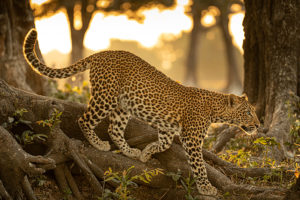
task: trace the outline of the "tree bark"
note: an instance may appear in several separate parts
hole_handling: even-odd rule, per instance
[[[0,77],[6,81],[10,84],[16,87],[29,91],[35,92],[39,94],[46,94],[46,83],[45,79],[40,76],[33,71],[27,64],[23,57],[22,50],[22,46],[24,38],[28,31],[29,30],[34,27],[34,20],[31,9],[29,5],[29,1],[25,0],[6,0],[0,2]]]
[[[299,69],[299,46],[300,42],[299,37],[299,0],[259,1],[261,0],[245,0],[245,8],[246,10],[244,22],[245,37],[244,46],[244,56],[245,62],[244,67],[245,71],[244,86],[244,92],[248,95],[250,102],[256,105],[257,113],[260,119],[264,121],[264,127],[267,131],[267,136],[274,136],[280,144],[282,148],[275,154],[278,159],[282,159],[284,154],[285,157],[293,157],[293,151],[286,146],[287,142],[291,143],[290,132],[290,124],[289,113],[297,109],[296,105],[299,100],[299,96],[297,96],[297,90],[299,87],[299,80],[297,76]]]

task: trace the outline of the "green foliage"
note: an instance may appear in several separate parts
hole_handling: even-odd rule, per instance
[[[193,187],[195,184],[195,179],[189,174],[190,175],[186,178],[184,178],[180,179],[181,183],[183,187],[187,193],[186,195],[185,193],[185,199],[188,200],[194,200],[198,199],[192,196],[192,192],[194,187]]]
[[[179,169],[176,173],[172,172],[168,172],[166,175],[171,177],[172,179],[175,183],[176,189],[179,188],[178,182],[180,181],[181,185],[186,192],[185,197],[186,200],[197,200],[197,198],[192,196],[192,191],[193,193],[195,184],[195,179],[189,174],[190,175],[186,178],[185,179],[182,175],[182,173]]]
[[[133,176],[131,176],[132,171],[134,168],[134,166],[132,166],[122,172],[113,172],[111,168],[108,169],[104,174],[104,183],[109,182],[107,181],[112,181],[118,184],[119,186],[114,190],[116,191],[112,191],[108,189],[104,189],[104,191],[102,197],[98,200],[115,199],[126,200],[130,200],[134,199],[134,198],[130,196],[130,187],[135,187],[139,186],[133,181],[139,180],[144,182],[145,183],[150,183],[153,177],[158,175],[160,174],[164,174],[162,169],[159,168],[155,169],[149,171],[145,170],[140,174]]]
[[[46,176],[44,175],[38,175],[37,177],[36,175],[32,181],[32,185],[35,186],[39,187],[43,186],[46,182]]]
[[[220,157],[223,159],[238,165],[240,167],[246,167],[250,164],[251,152],[247,151],[243,150],[245,149],[241,149],[237,151],[231,150],[226,150],[226,154],[221,155]],[[256,165],[255,163],[254,165]]]
[[[2,126],[9,130],[13,131],[14,130],[19,128],[17,127],[25,126],[27,127],[21,128],[20,127],[21,132],[18,134],[14,134],[14,136],[19,143],[23,145],[33,144],[36,141],[46,141],[47,139],[47,135],[43,134],[35,134],[32,130],[30,124],[31,126],[31,122],[23,119],[23,117],[24,113],[29,112],[24,108],[20,108],[22,109],[18,109],[14,112],[12,117],[8,117],[8,118],[7,122],[3,123]]]
[[[36,122],[38,124],[43,126],[44,127],[49,127],[51,129],[55,126],[59,124],[61,122],[60,118],[62,114],[63,113],[56,109],[55,108],[53,114],[52,112],[50,118],[45,120],[40,120]]]
[[[65,200],[70,199],[68,197],[72,195],[72,190],[69,188],[65,189],[63,192],[64,196],[63,199]]]
[[[257,139],[252,143],[265,147],[266,146],[272,147],[276,146],[280,148],[278,141],[277,143],[274,137],[261,137]]]
[[[17,109],[13,114],[13,116],[8,117],[8,118],[7,122],[6,122],[1,125],[8,129],[12,129],[13,127],[19,125],[17,124],[21,123],[29,125],[31,124],[31,122],[23,119],[22,118],[24,114],[24,113],[29,112],[24,108],[20,108],[22,109]]]
[[[266,167],[266,166],[274,168],[275,166],[275,160],[272,159],[268,157],[268,148],[271,147],[275,147],[280,148],[280,144],[277,142],[276,141],[274,137],[261,137],[257,139],[252,143],[256,144],[254,145],[263,149],[263,158],[261,163],[261,167]]]
[[[50,96],[60,99],[76,102],[83,103],[88,103],[89,100],[91,95],[90,96],[89,84],[87,81],[83,81],[81,86],[79,87],[76,86],[74,87],[67,83],[65,84],[63,89],[59,89],[56,81],[50,81],[50,87],[51,89]]]
[[[16,135],[16,139],[17,139],[19,143],[24,145],[33,144],[35,140],[36,142],[37,140],[45,142],[47,140],[48,136],[44,134],[36,134],[32,131],[31,130],[27,130],[25,131],[20,135],[22,136]]]
[[[178,171],[176,173],[172,172],[167,172],[166,175],[172,178],[172,179],[175,183],[175,187],[177,188],[178,186],[178,182],[180,179],[181,177],[182,179],[182,173],[178,168]]]
[[[286,144],[293,148],[297,148],[297,145],[295,144],[300,144],[300,101],[297,102],[292,104],[289,100],[286,104],[288,108],[288,115],[290,122],[290,134],[292,139],[292,143]]]

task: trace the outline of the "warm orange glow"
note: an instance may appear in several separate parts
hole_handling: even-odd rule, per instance
[[[70,34],[69,26],[65,13],[65,11],[59,11],[58,13],[48,18],[44,18],[36,20],[35,21],[35,25],[38,32],[38,37],[39,45],[40,49],[43,54],[47,53],[53,50],[57,50],[62,53],[66,54],[70,52],[71,51],[71,47]]]
[[[174,40],[180,37],[184,31],[190,31],[192,27],[192,22],[190,17],[185,14],[185,7],[191,3],[189,0],[177,0],[177,6],[172,9],[162,10],[155,8],[148,10],[140,11],[145,15],[145,19],[143,23],[139,23],[134,20],[129,20],[126,15],[110,16],[105,16],[101,13],[97,13],[94,15],[84,40],[84,44],[86,48],[96,51],[106,49],[110,46],[110,40],[115,39],[131,41],[136,41],[142,46],[146,48],[151,48],[160,44],[161,39]],[[65,54],[69,53],[71,50],[71,46],[69,25],[66,16],[65,11],[63,10],[50,17],[35,20],[38,36],[41,52],[45,54],[53,50],[57,50]],[[230,31],[234,38],[234,44],[236,44],[242,52],[242,44],[244,36],[243,31],[242,22],[244,14],[240,12],[240,13],[231,15],[229,27]],[[204,14],[201,23],[205,26],[213,26],[216,22],[215,16],[219,15],[219,10],[214,7],[210,7]],[[75,16],[74,26],[79,29],[82,25],[81,20]],[[49,0],[32,0],[31,2],[35,4],[40,4]],[[164,68],[168,69],[171,65],[164,62]],[[169,59],[174,60],[173,54]],[[76,10],[80,10],[80,5]],[[104,4],[100,6],[105,6]]]
[[[170,9],[161,11],[157,8],[141,11],[145,15],[145,19],[142,24],[134,20],[129,20],[126,15],[110,16],[104,16],[104,14],[100,13],[95,14],[88,30],[84,41],[84,45],[88,48],[96,51],[108,48],[110,44],[110,39],[117,39],[131,41],[136,41],[144,47],[149,48],[154,47],[159,41],[162,35],[170,34],[176,38],[181,36],[182,31],[190,31],[192,24],[190,18],[185,15],[184,3],[182,5],[182,1],[178,0],[180,3],[174,9]],[[187,3],[189,1],[183,1]]]
[[[212,14],[208,13],[204,15],[201,20],[201,24],[205,27],[209,27],[215,24],[216,23],[216,19],[215,18]]]
[[[216,24],[216,16],[219,16],[220,14],[220,12],[218,8],[214,6],[210,6],[208,9],[208,10],[203,11],[202,14],[201,22],[202,26],[207,27],[208,27],[212,26]]]
[[[232,4],[231,8],[230,8],[232,12],[240,12],[242,10],[242,6],[238,4]]]
[[[80,30],[82,27],[81,12],[81,5],[82,4],[78,3],[74,6],[74,22],[73,27],[74,25],[75,30]]]
[[[40,5],[49,1],[50,0],[31,0],[31,4],[35,4],[39,6]]]
[[[244,38],[243,23],[244,16],[244,12],[238,12],[240,13],[233,14],[229,16],[230,21],[229,22],[229,29],[232,36],[233,34],[233,41],[234,45],[236,45],[243,54],[243,46],[242,48]]]

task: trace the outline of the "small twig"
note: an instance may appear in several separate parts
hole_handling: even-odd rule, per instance
[[[25,176],[24,177],[22,184],[23,191],[25,192],[26,196],[29,200],[37,200],[37,199],[32,189],[31,185],[28,180],[28,178],[29,177]]]

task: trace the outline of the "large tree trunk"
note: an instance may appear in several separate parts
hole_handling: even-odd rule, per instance
[[[40,76],[31,69],[28,65],[23,57],[22,50],[22,46],[24,38],[28,31],[29,30],[34,27],[34,20],[33,15],[31,9],[29,5],[29,1],[25,0],[7,0],[3,1],[0,1],[0,77],[6,81],[10,84],[23,89],[41,94],[46,94],[46,83],[45,79]]]
[[[274,136],[281,146],[280,152],[276,154],[278,158],[282,158],[283,153],[288,157],[293,156],[291,150],[287,148],[286,143],[291,143],[290,132],[290,122],[289,113],[295,111],[298,99],[297,94],[297,89],[299,90],[299,80],[296,75],[299,74],[299,44],[300,46],[299,33],[300,21],[299,17],[300,7],[299,0],[284,0],[272,1],[250,0],[245,0],[245,6],[246,12],[244,22],[245,37],[244,46],[245,69],[244,90],[247,94],[251,103],[255,104],[259,118],[264,121],[264,127],[268,136]]]

